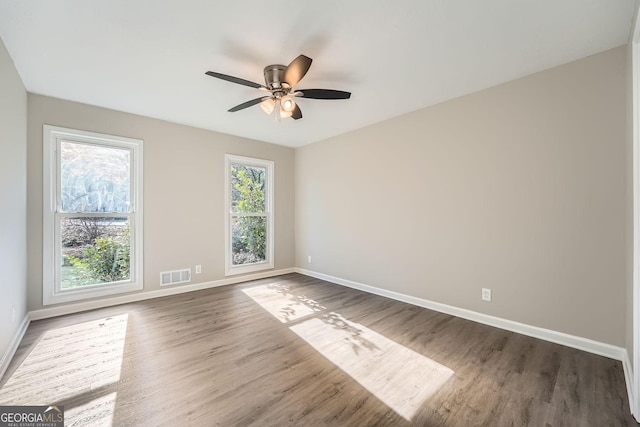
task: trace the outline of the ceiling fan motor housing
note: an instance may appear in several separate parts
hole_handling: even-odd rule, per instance
[[[285,65],[276,64],[265,67],[264,71],[264,75],[266,86],[270,89],[277,89],[282,88],[283,78],[286,67]]]

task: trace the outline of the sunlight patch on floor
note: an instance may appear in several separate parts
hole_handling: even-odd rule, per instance
[[[120,380],[123,355],[128,319],[129,315],[125,314],[77,324],[50,330],[45,333],[26,358],[0,390],[0,405],[46,405],[66,400],[80,399],[84,404],[97,405],[101,408],[99,412],[108,419],[112,419],[116,393],[101,393],[99,389],[115,384]],[[65,408],[65,421],[69,422],[73,413],[78,408]],[[96,392],[97,397],[86,402],[88,394]],[[104,408],[111,408],[111,414],[105,414]]]
[[[111,427],[113,424],[113,419],[116,405],[117,393],[113,392],[93,399],[87,402],[69,409],[65,409],[65,426],[72,426]]]
[[[344,318],[340,314],[331,312],[302,322],[289,328],[297,334],[329,360],[345,372],[393,410],[409,421],[425,400],[437,391],[453,374],[452,370],[377,333],[357,323],[351,322]]]
[[[452,370],[360,324],[348,320],[338,313],[328,311],[318,302],[303,295],[297,295],[286,286],[273,283],[243,290],[245,293],[283,323],[293,323],[288,327],[325,357],[401,416],[409,421],[423,403],[441,387],[453,374]]]
[[[288,287],[274,283],[267,285],[263,285],[245,289],[242,291],[250,297],[280,321],[285,323],[305,317],[316,313],[326,308],[313,300],[302,295],[295,295],[290,292]]]

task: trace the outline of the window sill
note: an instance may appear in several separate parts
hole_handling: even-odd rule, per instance
[[[242,274],[250,273],[272,269],[274,268],[274,264],[269,262],[264,262],[260,263],[246,265],[242,265],[234,267],[228,268],[225,271],[225,276],[230,276]]]
[[[143,290],[142,281],[119,284],[87,288],[84,289],[80,288],[72,290],[61,291],[56,293],[43,295],[43,304],[44,306],[90,299]]]

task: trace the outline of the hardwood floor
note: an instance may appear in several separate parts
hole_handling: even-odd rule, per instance
[[[65,407],[66,425],[160,426],[305,425],[366,426],[370,425],[469,426],[637,426],[630,414],[621,363],[617,361],[310,278],[294,274],[32,322],[0,386],[0,405],[57,404]]]

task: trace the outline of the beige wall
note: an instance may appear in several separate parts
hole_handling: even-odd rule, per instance
[[[294,150],[289,148],[96,107],[30,94],[28,101],[28,222],[29,310],[42,308],[42,125],[46,124],[140,139],[144,141],[144,292],[160,289],[159,272],[191,267],[193,274],[195,265],[202,265],[202,275],[192,275],[192,284],[224,278],[224,153],[230,153],[275,161],[275,210],[276,216],[275,269],[294,267]]]
[[[619,346],[625,346],[626,244],[626,76],[627,64],[626,49],[622,47],[295,150],[296,152],[296,266],[365,284]],[[482,286],[493,289],[493,303],[482,302],[480,296]]]
[[[26,218],[27,146],[27,93],[14,65],[2,41],[0,40],[0,198],[2,205],[0,212],[0,358],[9,348],[10,344],[27,312],[26,296],[27,276]]]

